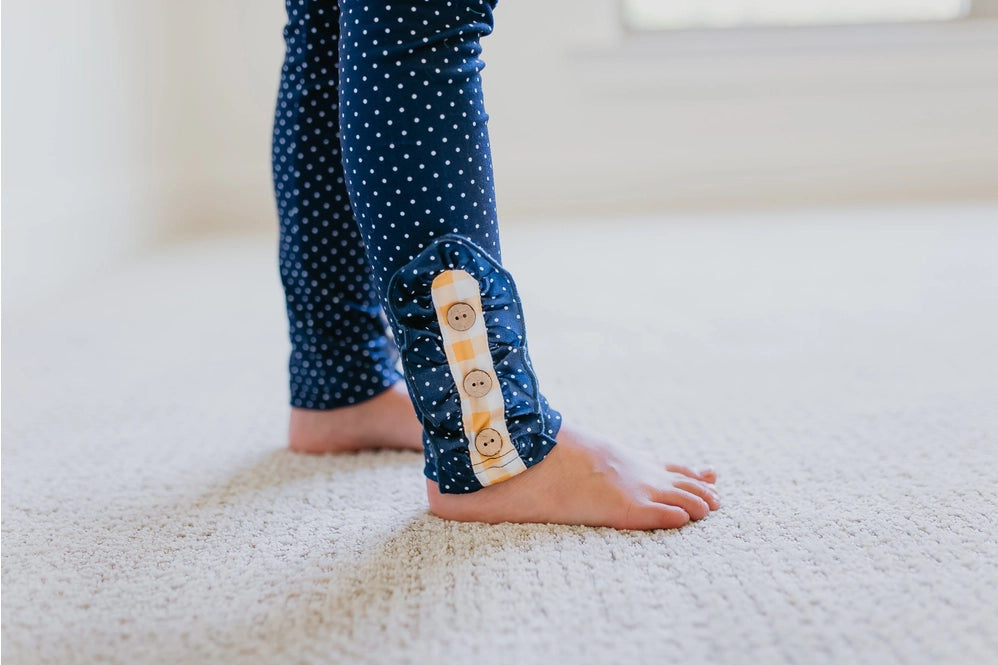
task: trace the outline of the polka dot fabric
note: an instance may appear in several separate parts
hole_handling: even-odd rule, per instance
[[[489,144],[481,84],[480,38],[492,31],[494,2],[479,0],[460,2],[429,0],[383,5],[359,1],[287,0],[286,55],[274,123],[273,172],[281,228],[280,271],[286,295],[292,348],[289,364],[292,406],[325,410],[369,399],[398,381],[397,352],[389,336],[381,306],[390,276],[442,234],[465,235],[500,260]]]
[[[356,219],[366,243],[379,290],[384,293],[391,275],[442,234],[455,234],[467,237],[500,259],[490,150],[481,82],[480,38],[492,32],[494,3],[483,0],[457,1],[426,0],[380,5],[363,1],[342,0],[340,52],[342,75],[340,94],[344,168]]]
[[[410,0],[404,3],[376,4],[361,0],[289,0],[285,58],[273,136],[274,181],[281,223],[280,260],[292,341],[290,368],[292,405],[325,410],[369,399],[401,379],[399,356],[386,325],[389,311],[394,337],[402,348],[401,364],[414,405],[424,427],[425,473],[447,493],[480,490],[462,423],[460,395],[442,352],[441,333],[431,301],[431,281],[443,268],[467,270],[484,290],[480,298],[487,332],[480,337],[493,361],[508,447],[523,469],[541,460],[555,443],[560,417],[541,395],[528,357],[519,303],[511,277],[501,267],[490,149],[481,82],[481,38],[492,32],[494,1]]]
[[[288,22],[284,31],[286,50],[274,123],[272,164],[280,228],[280,272],[286,296],[292,350],[289,361],[291,405],[304,408],[329,409],[370,399],[398,381],[397,352],[386,332],[386,323],[345,185],[339,136],[338,85],[339,8],[335,2],[287,1]]]
[[[468,427],[480,430],[488,426],[490,414],[467,413],[464,406],[455,373],[473,368],[487,370],[495,376],[504,420],[503,427],[521,465],[506,464],[512,460],[503,455],[501,468],[512,476],[541,461],[555,444],[561,424],[561,415],[551,407],[542,393],[530,360],[521,303],[512,276],[484,250],[463,236],[445,235],[430,243],[415,259],[393,275],[389,284],[388,313],[401,343],[406,382],[424,428],[425,476],[437,482],[441,493],[466,493],[482,489],[484,474],[477,473],[470,453],[475,437]],[[462,358],[470,362],[459,369],[452,365],[444,347],[446,323],[440,323],[438,305],[430,296],[439,275],[454,269],[466,273],[476,292],[474,298],[458,298],[481,312],[486,357],[492,362],[481,364],[474,342],[459,342],[467,346]],[[468,425],[482,415],[488,417],[480,425]],[[510,476],[491,480],[499,483]],[[467,326],[451,327],[457,331]]]

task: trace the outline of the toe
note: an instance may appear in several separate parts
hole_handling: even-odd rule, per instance
[[[705,481],[711,483],[716,482],[716,474],[713,469],[708,468],[699,472],[695,471],[689,467],[683,465],[673,464],[667,464],[665,468],[668,471],[681,474],[693,479]]]
[[[668,472],[679,473],[694,479],[699,479],[700,475],[689,467],[683,465],[673,464],[667,464],[665,467]]]
[[[691,517],[685,510],[677,506],[652,502],[632,505],[627,512],[624,522],[619,526],[626,529],[645,530],[678,528],[689,522]]]
[[[720,508],[720,501],[719,496],[715,489],[707,483],[690,479],[679,479],[672,484],[678,488],[694,494],[706,501],[711,511]]]
[[[698,520],[704,518],[710,511],[710,506],[705,500],[696,494],[673,486],[671,488],[657,491],[652,494],[651,498],[656,502],[681,508],[687,512],[692,520]]]

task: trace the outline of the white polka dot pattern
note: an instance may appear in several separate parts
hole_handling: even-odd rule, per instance
[[[494,2],[423,0],[388,5],[351,0],[288,0],[287,46],[273,134],[273,171],[281,230],[280,267],[287,300],[292,350],[290,361],[291,404],[308,408],[331,408],[368,399],[397,381],[396,354],[380,306],[389,277],[435,238],[447,233],[467,236],[496,257],[500,258],[487,124],[481,85],[480,37],[491,33]]]
[[[543,396],[529,356],[522,307],[512,276],[482,248],[460,235],[443,235],[428,245],[420,254],[393,274],[389,282],[387,311],[398,341],[409,391],[424,428],[425,473],[445,493],[472,492],[513,475],[541,461],[555,444],[562,418]],[[485,399],[473,398],[463,383],[473,371],[489,378]]]
[[[561,420],[539,391],[527,352],[521,310],[511,277],[501,267],[490,149],[481,82],[480,38],[491,33],[494,0],[410,0],[404,3],[376,4],[361,0],[288,0],[287,46],[273,135],[273,171],[281,229],[280,260],[293,350],[289,361],[292,405],[324,410],[369,399],[404,377],[424,428],[425,474],[445,492],[470,492],[538,463],[553,446]],[[442,268],[465,271],[482,285],[478,342],[495,363],[483,363],[490,382],[483,404],[497,414],[488,427],[475,428],[473,441],[462,425],[461,395],[440,343],[440,330],[430,302],[430,282]],[[402,351],[400,356],[387,330],[385,310]],[[404,296],[396,303],[390,293],[392,283],[401,284]]]
[[[343,0],[341,4],[341,64],[340,113],[345,174],[356,218],[371,258],[376,283],[383,292],[391,275],[438,237],[445,234],[464,235],[500,259],[490,150],[480,73],[484,66],[479,39],[492,31],[492,1],[424,0],[385,5],[358,0]]]
[[[397,352],[386,332],[386,323],[348,196],[343,173],[339,135],[338,92],[339,9],[336,2],[287,1],[288,24],[285,29],[286,51],[274,123],[272,163],[277,207],[281,225],[280,272],[286,296],[292,350],[289,362],[291,405],[325,410],[369,399],[401,379],[396,369]]]

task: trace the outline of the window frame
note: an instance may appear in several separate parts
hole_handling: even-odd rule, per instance
[[[629,20],[626,5],[631,0],[617,0],[616,5],[618,19],[625,33],[632,34],[671,34],[684,31],[732,31],[762,29],[791,29],[821,27],[844,27],[913,24],[935,24],[961,21],[994,14],[988,13],[989,7],[992,11],[998,3],[987,0],[959,0],[963,8],[960,15],[949,19],[906,20],[902,19],[893,20],[845,22],[822,22],[807,24],[762,23],[727,26],[703,26],[655,27],[643,28],[635,25]]]

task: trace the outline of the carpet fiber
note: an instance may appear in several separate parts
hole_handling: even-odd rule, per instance
[[[670,460],[716,466],[724,507],[705,520],[680,530],[643,533],[556,526],[455,524],[428,515],[418,453],[376,452],[337,457],[299,457],[284,450],[286,345],[273,238],[220,238],[163,249],[32,310],[4,314],[2,612],[4,665],[95,663],[517,663],[997,663],[998,651],[998,207],[981,205],[633,219],[608,223],[558,221],[506,229],[506,262],[520,282],[533,356],[544,391],[568,419]]]

